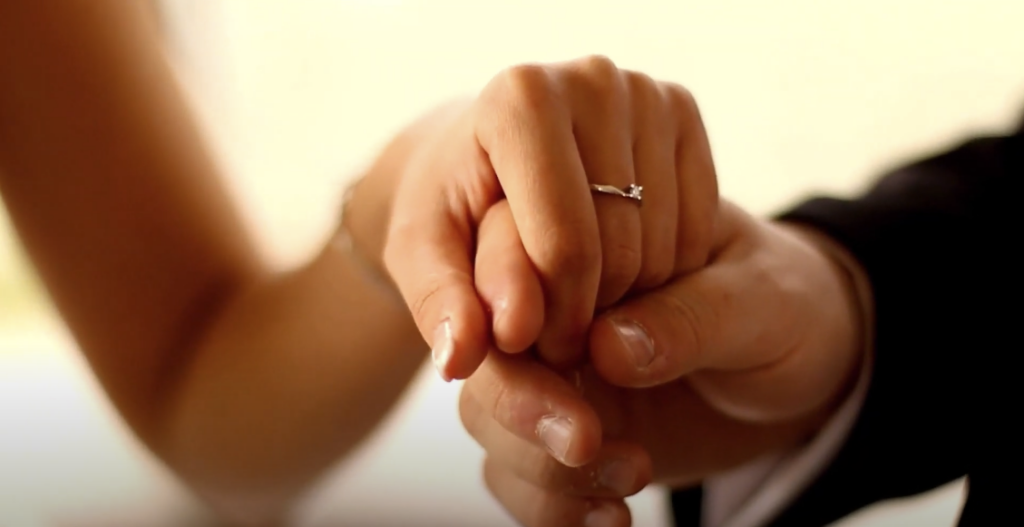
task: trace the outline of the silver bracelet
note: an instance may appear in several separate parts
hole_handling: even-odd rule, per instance
[[[368,281],[385,292],[404,307],[405,303],[396,286],[389,276],[381,273],[364,255],[355,242],[348,228],[346,217],[348,206],[354,195],[356,187],[362,182],[362,177],[347,185],[342,197],[337,229],[330,243],[333,247],[348,255],[355,265]]]

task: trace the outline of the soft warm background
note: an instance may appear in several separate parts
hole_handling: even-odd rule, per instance
[[[811,191],[852,192],[885,166],[971,133],[1002,130],[1024,107],[1024,44],[1019,31],[1024,5],[1017,1],[863,1],[859,2],[678,0],[655,2],[592,1],[296,0],[168,0],[165,13],[171,50],[233,187],[268,252],[284,267],[308,257],[330,229],[341,187],[404,122],[446,98],[475,91],[501,68],[518,62],[560,60],[591,53],[607,54],[621,65],[683,83],[696,93],[710,131],[724,194],[755,211],[767,214]],[[117,421],[29,273],[5,222],[0,225],[0,527],[31,527],[47,525],[166,526],[203,525],[204,514],[138,446]],[[426,370],[388,424],[356,459],[341,467],[311,496],[301,524],[312,526],[507,526],[512,524],[479,486],[479,451],[458,426],[455,410],[456,387],[441,384]],[[951,525],[963,488],[958,482],[926,497],[869,511],[844,526]],[[664,495],[653,489],[633,500],[638,526],[666,526]]]

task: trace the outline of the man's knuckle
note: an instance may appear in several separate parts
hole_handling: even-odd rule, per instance
[[[550,491],[559,492],[564,492],[571,489],[572,485],[571,479],[566,477],[566,468],[562,465],[555,461],[548,454],[544,453],[535,459],[534,468],[534,477],[537,483],[542,487]]]
[[[675,355],[675,360],[679,360],[683,356],[687,357],[688,366],[701,363],[703,356],[706,352],[704,335],[709,330],[707,326],[711,323],[707,310],[699,307],[693,298],[677,294],[661,293],[660,297],[663,310],[674,329],[674,343],[683,353]]]
[[[464,427],[471,436],[475,438],[480,427],[481,419],[483,416],[482,409],[477,401],[473,392],[469,387],[467,382],[467,387],[460,391],[459,400],[459,412],[460,420]]]
[[[516,410],[515,399],[513,396],[513,392],[507,383],[498,379],[494,379],[481,389],[488,391],[489,404],[485,405],[485,410],[490,414],[482,413],[485,419],[492,420],[504,427],[514,427],[516,422]]]

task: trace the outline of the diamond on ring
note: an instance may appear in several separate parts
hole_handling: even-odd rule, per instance
[[[643,187],[635,184],[631,184],[621,189],[611,185],[590,184],[590,188],[593,192],[612,195],[633,200],[639,203],[642,203],[642,195]]]

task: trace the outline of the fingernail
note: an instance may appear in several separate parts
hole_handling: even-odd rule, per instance
[[[648,334],[640,325],[633,321],[624,319],[612,319],[612,325],[624,345],[630,354],[635,367],[639,369],[646,369],[653,361],[655,356],[654,343]]]
[[[565,459],[571,443],[572,425],[571,421],[565,418],[554,416],[549,416],[540,419],[537,426],[537,434],[548,450],[559,462],[565,464]]]
[[[613,491],[620,495],[624,496],[633,491],[637,477],[637,472],[629,462],[624,460],[616,460],[608,463],[603,466],[600,471],[598,480],[598,484],[602,487]]]
[[[617,519],[618,513],[613,506],[606,504],[600,504],[586,514],[584,523],[585,527],[615,527],[617,523]]]
[[[452,380],[446,371],[447,365],[450,360],[454,350],[454,342],[450,319],[446,319],[437,326],[434,333],[431,352],[434,365],[439,374],[446,383]]]

